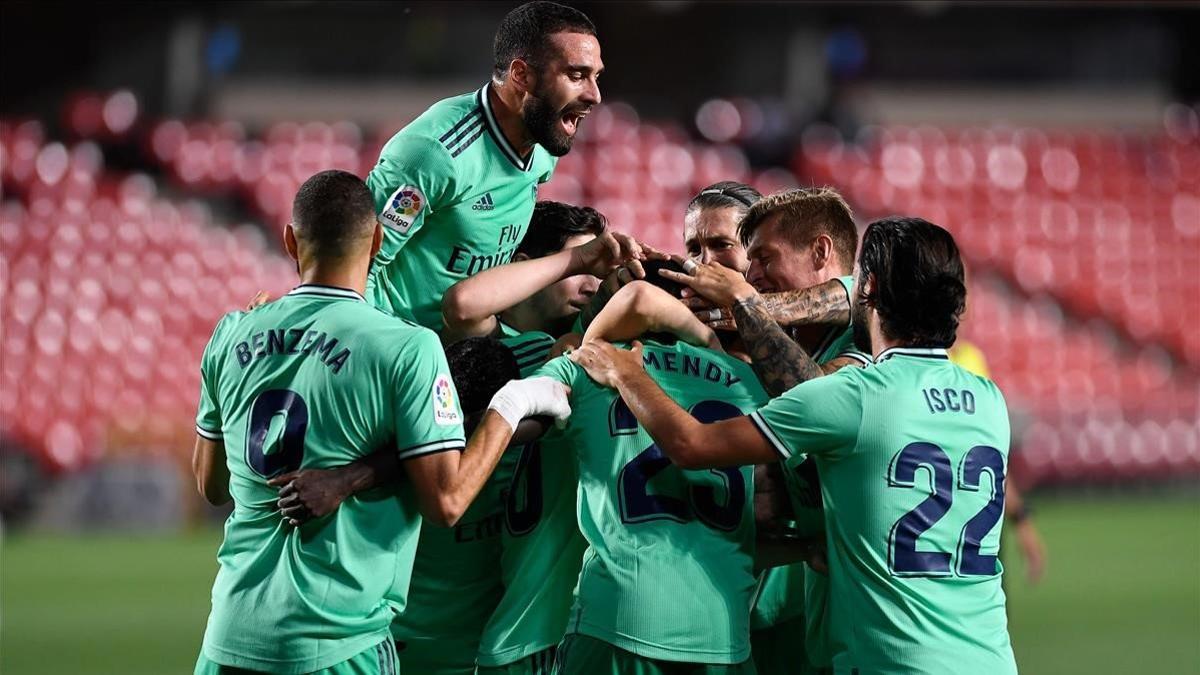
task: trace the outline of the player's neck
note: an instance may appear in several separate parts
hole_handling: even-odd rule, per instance
[[[878,358],[885,351],[894,347],[903,346],[901,342],[889,338],[883,333],[880,322],[876,316],[868,321],[868,328],[870,336],[872,350],[872,358]]]
[[[366,266],[360,265],[323,265],[315,263],[300,269],[300,284],[314,284],[348,289],[353,290],[361,295],[365,295],[367,272]]]
[[[525,158],[533,149],[534,142],[525,126],[521,113],[520,98],[519,94],[506,83],[497,83],[494,79],[487,91],[492,111],[502,132],[511,146],[519,152]]]

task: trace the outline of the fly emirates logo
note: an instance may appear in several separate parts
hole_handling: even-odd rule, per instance
[[[501,227],[494,251],[480,251],[460,246],[453,247],[445,265],[447,271],[457,275],[470,276],[491,268],[507,263],[511,261],[522,238],[522,229],[512,223]]]

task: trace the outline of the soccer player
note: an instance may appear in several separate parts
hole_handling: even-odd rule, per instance
[[[559,453],[543,455],[538,444],[513,447],[456,528],[422,527],[405,611],[392,626],[394,635],[404,646],[400,655],[403,667],[421,673],[471,672],[478,652],[482,666],[514,668],[518,662],[533,667],[553,661],[553,647],[561,640],[584,545],[573,516],[576,478],[573,455]],[[544,363],[548,349],[592,295],[602,274],[638,253],[637,243],[624,235],[606,232],[605,218],[593,209],[539,201],[514,261],[453,285],[443,300],[444,338],[495,336],[509,348],[520,377],[527,376]],[[308,473],[280,494],[305,507],[309,514],[326,514],[351,494],[353,485],[388,482],[392,468],[369,457],[349,466]],[[447,356],[457,356],[465,340],[450,344]]]
[[[503,19],[494,38],[494,69],[490,82],[477,91],[439,101],[396,134],[383,148],[379,161],[367,178],[385,234],[383,246],[373,262],[367,289],[373,304],[435,330],[442,328],[440,305],[444,292],[457,281],[510,261],[526,232],[539,184],[549,181],[558,157],[568,153],[581,122],[601,99],[597,79],[603,69],[595,28],[582,12],[555,3],[538,1],[520,5]]]
[[[576,504],[578,524],[588,544],[564,638],[557,651],[555,671],[572,675],[611,672],[663,673],[674,672],[732,673],[753,672],[749,642],[749,610],[755,585],[753,573],[754,527],[751,503],[752,475],[749,467],[728,466],[711,471],[683,471],[669,463],[615,392],[593,384],[576,364],[562,356],[549,362],[535,373],[578,387],[570,393],[574,412],[565,428],[552,430],[542,439],[542,457],[566,451],[577,460],[580,491]],[[740,416],[766,399],[750,367],[730,355],[678,341],[673,344],[648,342],[645,353],[647,371],[680,403],[700,419],[711,420]],[[620,310],[620,299],[637,289],[626,285],[592,324],[604,326],[606,313]],[[706,330],[681,303],[678,309],[702,330]]]
[[[521,417],[538,411],[565,414],[550,382],[507,385],[468,444],[463,436],[461,409],[436,335],[369,306],[362,297],[370,258],[383,240],[369,191],[360,178],[341,171],[326,171],[311,177],[298,191],[285,237],[286,250],[297,261],[301,284],[287,296],[249,311],[229,313],[218,324],[201,360],[201,389],[193,467],[201,494],[212,503],[235,502],[218,555],[219,568],[212,592],[212,608],[195,672],[207,674],[251,671],[283,673],[395,673],[395,652],[387,631],[392,612],[383,597],[395,586],[405,586],[421,517],[445,524],[454,524],[483,485]],[[358,494],[333,516],[293,528],[278,517],[271,477],[300,468],[345,463],[385,444],[392,446],[409,479],[402,490],[376,490]]]
[[[716,262],[745,275],[749,263],[745,248],[738,236],[738,223],[754,203],[761,199],[762,195],[751,186],[733,181],[722,181],[703,188],[688,204],[684,219],[684,246],[689,258],[701,264]]]
[[[511,449],[464,519],[468,528],[423,528],[418,546],[408,612],[398,617],[392,634],[406,645],[400,656],[403,667],[415,672],[436,674],[470,673],[475,670],[477,652],[484,666],[502,666],[526,659],[533,664],[553,657],[539,653],[560,641],[582,548],[572,512],[576,479],[570,456],[557,453],[521,459],[523,455],[541,453],[536,443]],[[627,256],[638,254],[636,242],[624,235],[607,233],[604,217],[593,209],[552,202],[539,202],[512,262],[488,270],[452,285],[442,300],[445,338],[495,336],[513,352],[522,378],[543,364],[555,338],[568,328],[581,307],[587,303],[603,275]],[[541,522],[521,498],[539,497],[548,522]]]
[[[992,382],[964,371],[947,360],[965,300],[962,265],[954,239],[942,228],[917,218],[891,218],[873,222],[865,232],[854,293],[854,335],[857,346],[871,349],[876,363],[868,368],[849,368],[799,384],[752,415],[708,424],[697,421],[666,395],[642,367],[643,350],[626,351],[597,340],[583,345],[571,355],[597,382],[613,386],[665,455],[683,469],[696,469],[748,462],[792,461],[804,453],[816,458],[826,510],[831,593],[831,636],[835,644],[834,670],[839,673],[1016,673],[1007,631],[996,526],[1003,514],[1009,428],[1005,399]],[[817,368],[802,351],[798,355],[805,368]]]
[[[853,282],[851,275],[858,237],[851,210],[838,193],[828,187],[781,191],[756,202],[738,222],[738,239],[749,260],[746,277],[722,264],[702,264],[689,275],[673,275],[698,295],[722,306],[734,306],[738,333],[767,392],[775,397],[802,381],[849,365],[864,366],[871,359],[854,347],[849,325],[794,326],[789,335],[767,314],[761,294],[819,287],[830,282],[839,283],[841,295],[846,304]],[[797,672],[797,648],[803,646],[802,662],[815,669],[828,669],[832,661],[827,633],[827,579],[822,573],[803,570],[802,564],[766,570],[753,612],[755,662],[760,675]],[[814,462],[797,462],[797,471],[784,472],[801,535],[812,536],[824,533],[819,481]],[[790,337],[803,347],[821,369],[808,373],[796,373],[778,341],[788,342]]]

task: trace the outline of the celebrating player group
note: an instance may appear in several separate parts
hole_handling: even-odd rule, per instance
[[[536,199],[589,113],[600,101],[601,52],[595,28],[582,12],[550,2],[531,2],[509,12],[496,32],[494,71],[481,89],[438,102],[391,138],[366,180],[333,169],[314,175],[298,190],[284,240],[300,276],[293,292],[223,317],[204,352],[193,465],[200,493],[214,505],[232,501],[196,673],[431,674],[1015,673],[998,554],[1010,433],[1006,402],[995,385],[948,360],[967,294],[959,251],[947,230],[914,216],[870,222],[861,238],[847,203],[831,188],[791,190],[764,196],[749,185],[726,180],[700,191],[680,214],[681,255],[660,252],[614,231],[594,209]]]

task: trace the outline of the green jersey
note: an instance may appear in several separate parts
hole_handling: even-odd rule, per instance
[[[825,507],[831,600],[829,610],[834,669],[838,672],[891,673],[971,672],[1016,673],[1007,628],[998,551],[1010,430],[1005,400],[992,381],[971,374],[948,361],[944,349],[895,348],[884,351],[873,367],[848,369],[798,385],[749,417],[790,465],[805,452],[816,459]]]
[[[559,357],[537,372],[571,386],[572,415],[561,440],[576,451],[579,473],[578,522],[588,543],[566,632],[584,634],[646,658],[715,664],[737,664],[749,658],[749,612],[755,585],[753,572],[754,524],[752,509],[752,472],[749,466],[696,471],[679,469],[664,455],[614,390],[598,386],[572,361]],[[750,366],[725,354],[679,342],[670,347],[647,341],[643,355],[646,371],[676,401],[706,423],[736,416],[767,399]]]
[[[415,556],[413,578],[408,593],[408,611],[397,616],[392,626],[392,636],[408,645],[401,657],[401,663],[431,669],[445,668],[445,672],[472,667],[481,634],[506,591],[504,578],[496,562],[502,555],[501,533],[504,527],[504,477],[511,468],[505,464],[508,457],[518,455],[509,452],[457,524],[450,529],[427,524],[422,528]],[[502,334],[514,336],[500,340],[512,349],[524,374],[541,365],[554,339],[543,333],[520,334],[501,323]]]
[[[486,85],[478,91],[439,101],[392,137],[381,151],[380,159],[367,178],[384,231],[383,246],[373,261],[367,293],[375,305],[438,331],[442,329],[441,298],[452,284],[483,270],[509,262],[525,234],[534,206],[538,184],[549,181],[557,160],[538,145],[524,158],[511,146],[496,123]]]
[[[586,542],[580,534],[575,515],[578,475],[574,452],[553,429],[540,440],[508,451],[494,477],[502,482],[501,495],[504,513],[500,567],[505,590],[503,597],[484,630],[477,657],[479,666],[496,667],[510,664],[559,643],[563,637]],[[519,334],[503,324],[501,341],[514,350],[523,377],[529,376],[543,363],[554,338],[537,332]]]
[[[465,447],[462,414],[441,346],[434,333],[371,307],[353,290],[306,284],[274,302],[225,316],[218,324],[201,360],[202,382],[196,433],[224,443],[234,509],[226,523],[202,653],[211,661],[228,666],[279,673],[311,672],[336,665],[386,638],[392,614],[384,596],[393,588],[406,588],[421,520],[411,490],[376,489],[351,495],[335,512],[297,528],[285,525],[275,504],[279,490],[266,484],[270,477],[301,468],[328,468],[348,463],[393,443],[402,460]]]
[[[809,570],[801,563],[767,570],[760,577],[761,585],[751,617],[753,630],[768,627],[805,615],[805,650],[807,657],[816,668],[829,668],[832,659],[828,644],[828,580],[825,575]],[[802,536],[824,536],[825,530],[819,480],[814,462],[793,463],[794,469],[784,472],[794,512],[797,518],[796,526]],[[851,359],[863,365],[871,364],[871,357],[854,347],[852,326],[831,329],[814,352],[814,361],[821,365],[837,359]],[[849,298],[855,280],[851,275],[839,278]]]

